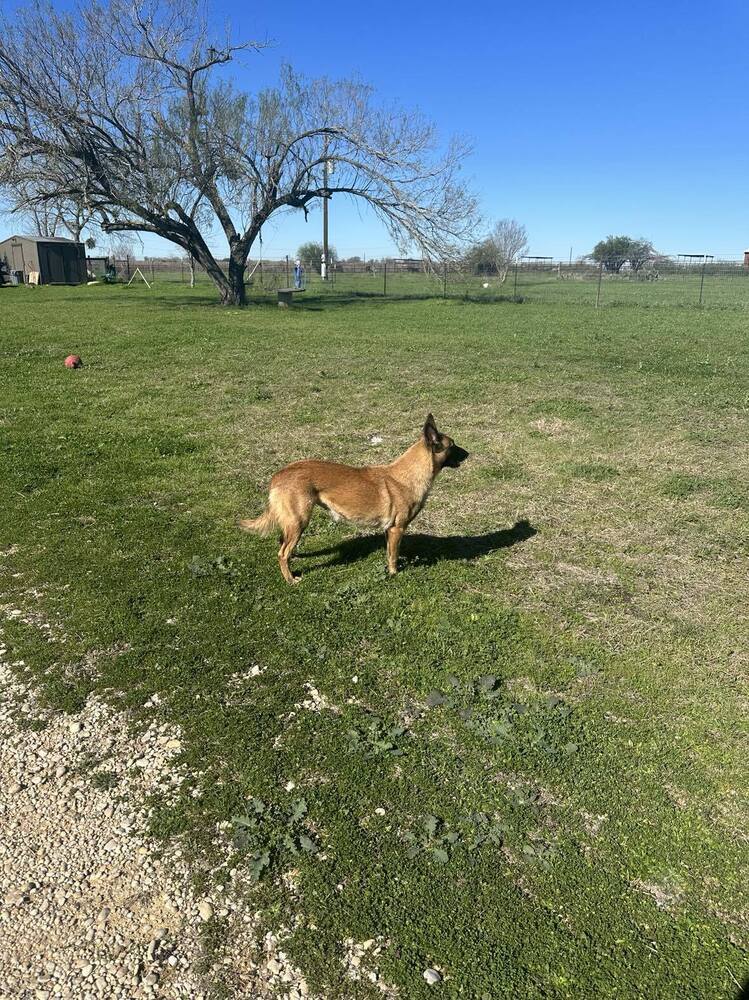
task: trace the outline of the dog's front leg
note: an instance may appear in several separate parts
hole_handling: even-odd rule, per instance
[[[397,563],[400,544],[404,533],[405,529],[399,526],[395,525],[387,530],[387,549],[388,569],[389,575],[395,575],[397,572]]]

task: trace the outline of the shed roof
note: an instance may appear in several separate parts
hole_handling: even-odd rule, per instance
[[[36,235],[15,234],[0,241],[5,242],[10,239],[22,239],[30,242],[41,243],[63,243],[77,245],[78,241],[73,240],[69,238],[59,237],[48,237]]]

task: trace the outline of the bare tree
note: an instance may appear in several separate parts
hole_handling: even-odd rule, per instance
[[[94,222],[94,213],[79,201],[68,197],[61,197],[45,189],[33,175],[31,171],[25,172],[23,177],[19,178],[12,173],[10,162],[0,163],[0,190],[7,194],[9,202],[8,212],[21,218],[24,225],[32,228],[35,234],[48,237],[59,236],[64,233],[77,242],[81,240],[83,230],[91,227]]]
[[[502,219],[495,224],[490,233],[487,241],[493,250],[496,269],[501,284],[505,281],[509,270],[513,263],[528,249],[528,239],[525,227],[516,221],[509,219]]]
[[[49,202],[28,201],[20,195],[11,201],[9,212],[21,219],[21,228],[38,236],[53,237],[58,235],[63,225],[61,213],[58,206]]]
[[[134,255],[136,241],[132,234],[115,232],[109,238],[107,242],[107,248],[110,257],[116,261],[125,259]]]
[[[244,52],[261,49],[261,43],[212,39],[198,0],[104,0],[70,12],[55,11],[38,3],[0,21],[0,155],[17,181],[23,179],[31,162],[43,176],[47,193],[76,199],[96,213],[105,231],[156,232],[194,257],[214,281],[225,304],[245,303],[244,270],[252,246],[270,216],[285,209],[303,210],[338,193],[366,201],[402,249],[415,244],[426,256],[451,257],[475,227],[476,204],[459,173],[467,147],[455,140],[440,154],[433,126],[416,114],[378,105],[370,88],[356,81],[307,80],[286,69],[278,87],[251,95],[238,91],[220,71]],[[223,266],[208,247],[215,226],[224,233],[229,261]],[[201,202],[210,207],[213,228],[200,227],[193,209]],[[333,171],[326,185],[323,164],[327,160]]]

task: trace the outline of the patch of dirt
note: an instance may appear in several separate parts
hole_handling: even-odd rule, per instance
[[[640,879],[635,879],[629,883],[633,888],[642,893],[651,897],[659,909],[669,912],[676,912],[683,898],[683,890],[675,886],[668,887],[646,882]]]
[[[594,814],[581,809],[580,814],[585,832],[592,837],[597,837],[603,825],[609,819],[608,814]]]
[[[9,996],[204,998],[206,993],[195,970],[200,954],[198,903],[190,889],[190,878],[177,849],[160,859],[153,859],[146,834],[147,814],[133,809],[129,802],[184,778],[174,764],[176,731],[154,724],[137,736],[99,700],[91,696],[81,712],[69,717],[45,712],[36,704],[33,691],[16,679],[9,663],[0,661],[0,684],[4,693],[0,713],[0,814],[4,834],[0,848],[0,932],[3,938],[0,979]],[[16,721],[20,705],[24,716],[44,728],[19,728]]]
[[[399,990],[394,986],[387,983],[381,978],[376,959],[391,944],[386,938],[378,937],[360,943],[351,938],[345,939],[343,943],[345,950],[343,961],[346,976],[353,981],[369,981],[374,984],[384,997],[394,1000],[400,996]]]
[[[534,430],[551,437],[561,437],[570,435],[574,430],[574,425],[568,421],[563,420],[559,418],[550,418],[542,417],[529,423],[529,426]]]
[[[164,997],[176,1000],[206,1000],[214,983],[224,982],[228,996],[298,1000],[309,996],[307,984],[282,951],[282,934],[261,934],[258,916],[247,903],[252,891],[232,864],[226,829],[216,830],[216,844],[226,848],[224,861],[210,875],[211,890],[196,896],[192,873],[178,844],[156,845],[147,834],[149,812],[137,805],[153,794],[167,802],[176,798],[187,775],[179,760],[182,736],[176,728],[156,721],[135,732],[130,719],[91,694],[80,712],[70,715],[55,714],[41,707],[32,688],[17,679],[24,662],[9,663],[0,632],[0,846],[0,997],[126,1000]],[[217,927],[222,949],[205,954],[202,932]],[[49,623],[20,613],[9,616],[31,622],[50,638]],[[160,698],[155,694],[144,707],[157,714]]]

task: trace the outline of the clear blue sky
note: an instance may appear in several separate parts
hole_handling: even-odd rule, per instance
[[[532,253],[562,257],[584,253],[609,232],[646,236],[663,252],[704,252],[734,257],[749,244],[749,5],[743,0],[650,3],[530,2],[496,3],[380,0],[375,3],[306,0],[262,5],[223,0],[212,8],[217,24],[228,18],[239,35],[273,39],[274,47],[249,57],[237,77],[249,89],[274,82],[283,61],[310,75],[359,75],[387,99],[418,108],[435,121],[444,137],[458,131],[471,139],[475,151],[466,166],[488,220],[510,216],[527,225]],[[334,199],[331,217],[331,240],[343,255],[390,253],[393,249],[378,221]],[[293,253],[301,240],[320,237],[320,215],[315,214],[306,225],[301,215],[288,215],[265,232],[264,254]],[[146,252],[156,252],[157,241],[146,237]]]

